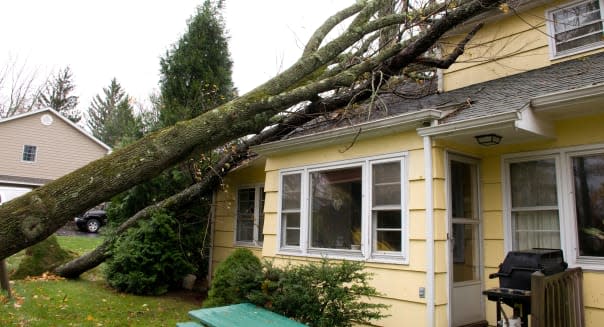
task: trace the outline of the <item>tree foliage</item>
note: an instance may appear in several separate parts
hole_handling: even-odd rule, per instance
[[[93,99],[88,110],[88,118],[87,123],[91,130],[93,135],[105,143],[113,147],[122,144],[128,144],[142,136],[141,131],[142,127],[139,119],[134,116],[132,107],[128,96],[114,77],[107,88],[103,88],[103,96],[97,94]]]
[[[436,2],[421,8],[380,17],[377,12],[388,0],[357,1],[356,3],[330,17],[311,37],[298,61],[278,75],[247,93],[191,119],[151,134],[58,180],[37,189],[0,207],[0,258],[3,258],[47,237],[73,216],[160,173],[191,156],[192,152],[203,153],[216,149],[246,135],[259,133],[267,127],[281,120],[284,113],[295,115],[297,110],[305,110],[307,105],[321,105],[344,93],[358,94],[372,91],[372,85],[387,85],[379,82],[381,77],[398,76],[419,67],[432,66],[442,67],[444,61],[430,56],[433,48],[441,36],[459,24],[500,4],[503,0],[472,0],[442,3]],[[378,51],[373,46],[382,29],[395,26],[397,41]],[[338,35],[326,41],[326,36],[334,29],[343,31]],[[348,19],[349,24],[343,28],[340,24]]]
[[[156,211],[150,221],[141,222],[139,228],[129,230],[124,237],[117,240],[112,249],[113,254],[107,262],[106,272],[108,284],[121,291],[136,294],[158,295],[166,292],[172,287],[178,285],[182,278],[194,269],[187,259],[187,254],[182,250],[180,236],[176,232],[178,223],[169,212]]]
[[[66,67],[58,71],[49,81],[38,99],[38,106],[43,107],[49,107],[55,110],[67,118],[74,123],[76,123],[80,121],[82,117],[80,112],[76,108],[79,100],[78,97],[72,94],[75,88],[73,81],[73,76],[69,67]]]
[[[250,302],[291,318],[310,326],[324,327],[339,326],[351,326],[356,323],[366,324],[386,316],[382,311],[388,307],[384,304],[372,303],[370,298],[380,295],[369,283],[371,275],[364,270],[362,262],[350,262],[332,263],[325,259],[320,262],[295,265],[291,264],[279,268],[269,261],[262,263],[249,249],[239,248],[217,266],[204,307],[211,307]]]
[[[186,32],[172,47],[160,61],[160,70],[161,74],[160,85],[162,104],[160,114],[160,120],[163,126],[170,126],[178,121],[190,119],[233,98],[232,63],[228,49],[228,44],[221,10],[223,1],[207,0],[197,10],[196,14],[190,18]]]

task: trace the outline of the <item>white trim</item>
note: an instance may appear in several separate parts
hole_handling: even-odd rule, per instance
[[[33,111],[18,115],[13,116],[0,120],[0,124],[6,123],[15,120],[46,112],[52,113],[53,114],[67,124],[88,138],[102,147],[107,150],[107,154],[111,153],[112,151],[111,147],[110,147],[92,135],[91,135],[68,119],[53,109],[49,107],[44,109]]]
[[[555,12],[568,8],[580,5],[594,0],[579,0],[548,9],[545,13],[546,29],[548,37],[549,52],[550,60],[555,60],[570,56],[604,47],[604,41],[600,41],[567,50],[557,54],[556,48],[555,35],[555,31],[553,17],[554,12]],[[599,0],[600,10],[600,20],[603,26],[602,32],[604,35],[604,0]]]
[[[481,291],[485,290],[485,277],[484,273],[485,265],[484,236],[483,226],[484,224],[483,210],[481,198],[482,195],[480,159],[467,155],[447,150],[445,157],[445,172],[446,190],[445,194],[446,198],[446,205],[445,214],[447,221],[446,227],[447,235],[446,249],[447,271],[448,321],[451,322],[453,317],[452,308],[452,297],[451,290],[456,284],[461,286],[481,284]],[[466,223],[470,223],[478,225],[478,240],[479,244],[478,253],[480,264],[478,268],[479,281],[460,282],[454,284],[452,271],[454,259],[452,255],[453,248],[451,240],[453,219],[451,209],[452,205],[451,170],[450,172],[451,161],[456,161],[469,164],[475,168],[476,178],[475,184],[476,190],[475,198],[477,219],[466,220],[457,218],[456,220]],[[484,297],[481,294],[481,311],[484,317],[486,305]]]
[[[281,255],[317,257],[324,257],[375,262],[382,262],[398,264],[408,264],[409,239],[408,234],[408,195],[407,152],[399,152],[390,154],[317,164],[279,170],[278,210],[277,253]],[[310,173],[320,171],[356,167],[361,168],[363,200],[361,204],[361,250],[312,248],[310,244],[310,232],[311,228],[310,213]],[[401,247],[401,252],[394,253],[378,252],[373,251],[371,234],[372,230],[371,199],[370,170],[373,163],[384,163],[387,162],[401,162],[401,235],[402,240]],[[300,214],[300,246],[283,246],[284,233],[282,201],[283,193],[283,176],[299,173],[301,177]]]
[[[233,237],[234,237],[233,241],[236,246],[250,247],[261,248],[264,243],[259,241],[259,236],[263,231],[259,231],[260,215],[260,205],[262,194],[261,190],[265,189],[263,183],[256,183],[254,184],[245,184],[237,186],[237,190],[235,202],[234,233]],[[254,204],[252,242],[245,241],[241,241],[237,240],[237,232],[239,213],[239,191],[245,189],[254,189]]]
[[[24,144],[22,150],[23,148],[21,155],[21,162],[27,164],[32,164],[37,162],[38,160],[38,145]],[[24,157],[26,153],[26,147],[34,148],[35,152],[34,150],[33,158],[35,160],[24,160]]]
[[[325,131],[278,141],[263,144],[250,147],[253,152],[264,155],[283,154],[301,150],[305,150],[350,142],[404,131],[413,130],[419,126],[419,124],[437,119],[442,118],[444,112],[434,109],[426,109],[418,111],[375,120],[358,124],[353,126],[332,129]]]
[[[433,182],[433,169],[432,142],[430,136],[423,136],[425,187],[425,191],[426,219],[425,223],[426,233],[426,256],[427,260],[426,275],[426,306],[427,304],[426,317],[427,321],[426,326],[433,327],[435,323],[434,315],[435,311],[435,284],[434,280],[435,276],[434,231],[434,205]]]
[[[458,122],[451,123],[429,127],[418,128],[417,131],[420,136],[448,136],[453,135],[466,134],[475,130],[488,127],[496,127],[501,128],[507,125],[511,127],[514,126],[516,121],[522,118],[521,114],[516,111],[511,112],[507,112],[495,115],[479,117],[477,118],[462,120]]]
[[[598,100],[604,96],[604,83],[601,84],[591,85],[574,89],[560,91],[547,94],[531,98],[530,103],[530,107],[534,109],[537,112],[547,111],[571,105],[576,106],[578,101],[581,103]]]
[[[571,159],[576,156],[594,154],[604,154],[604,144],[592,144],[529,152],[504,155],[501,159],[502,175],[502,189],[504,200],[503,211],[505,248],[504,253],[512,249],[511,203],[510,201],[509,168],[510,163],[552,158],[556,160],[556,174],[560,231],[560,240],[565,259],[571,267],[581,267],[588,270],[604,271],[604,257],[578,257],[578,233],[575,201],[574,196],[574,185]]]

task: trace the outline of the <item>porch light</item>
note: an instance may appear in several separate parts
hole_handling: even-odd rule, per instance
[[[501,142],[502,138],[502,136],[496,134],[490,133],[492,134],[487,134],[475,136],[477,143],[484,146],[488,146],[497,145]]]

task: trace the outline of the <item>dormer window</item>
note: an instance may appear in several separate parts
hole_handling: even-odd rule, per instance
[[[556,8],[548,12],[548,24],[550,39],[550,45],[553,57],[559,57],[593,49],[599,47],[604,46],[604,34],[602,8],[604,9],[603,0],[590,0],[586,1],[574,2],[565,6]]]
[[[22,161],[27,162],[34,162],[36,161],[37,147],[33,145],[24,145],[23,150],[22,157]]]

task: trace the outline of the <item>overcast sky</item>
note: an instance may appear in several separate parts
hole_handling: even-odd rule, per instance
[[[100,94],[114,76],[128,93],[140,100],[145,100],[151,91],[157,89],[159,65],[159,59],[165,52],[186,31],[186,21],[204,0],[0,0],[0,67],[11,61],[25,62],[28,69],[37,69],[40,76],[67,66],[72,70],[76,87],[75,94],[80,96],[80,110],[87,110],[93,95]],[[317,26],[334,12],[351,4],[355,0],[227,0],[224,14],[233,62],[233,80],[241,93],[248,91],[290,65],[300,54],[304,43]]]

